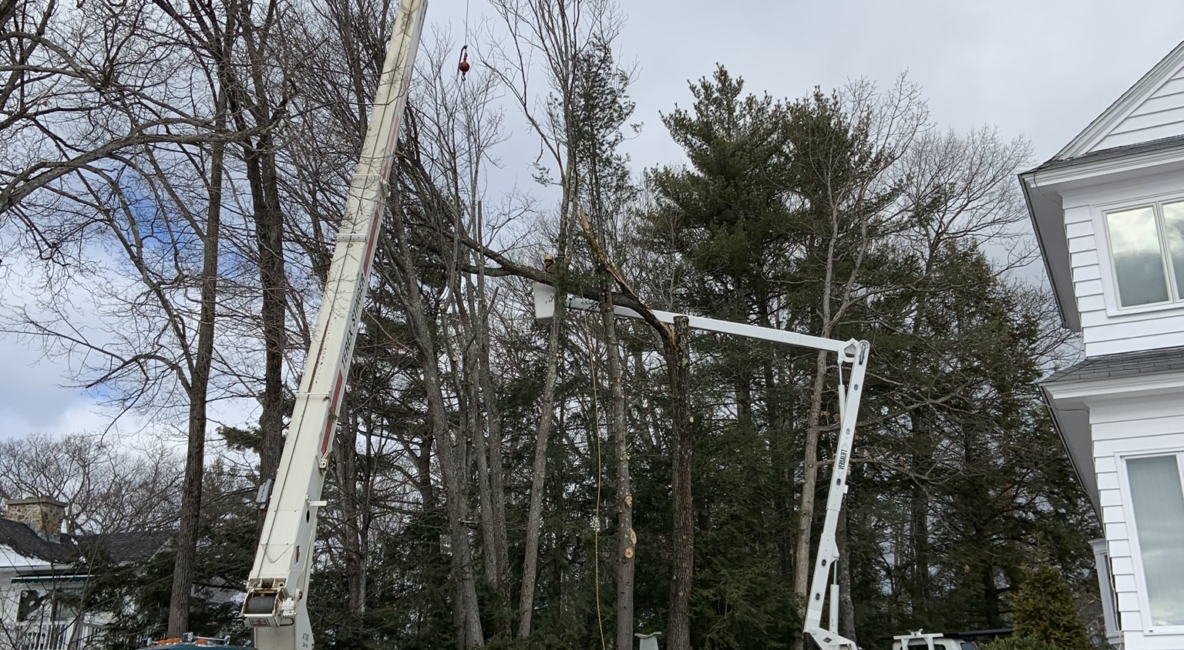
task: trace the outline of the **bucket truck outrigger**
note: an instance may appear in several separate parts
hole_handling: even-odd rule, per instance
[[[839,585],[835,582],[829,584],[831,576],[838,577],[834,567],[839,555],[836,539],[838,520],[847,487],[846,483],[870,345],[867,341],[841,341],[769,328],[688,315],[688,327],[836,353],[840,418],[840,428],[831,476],[824,525],[819,541],[803,631],[810,635],[822,650],[858,650],[855,642],[838,634]],[[554,311],[555,289],[547,285],[534,283],[534,301],[537,320],[544,321],[552,317]],[[596,302],[568,295],[566,302],[569,310],[596,311],[600,308]],[[642,315],[627,307],[614,307],[614,313],[619,316],[640,319]],[[677,314],[654,310],[653,314],[663,323],[672,323]],[[829,599],[829,627],[822,627],[823,604]],[[843,364],[851,364],[846,386],[843,380]]]
[[[265,482],[257,499],[268,507],[241,614],[254,631],[254,647],[260,650],[311,650],[313,639],[306,605],[314,551],[318,508],[324,505],[321,494],[351,361],[383,215],[389,176],[426,9],[426,0],[400,0],[360,159],[349,188],[344,218],[339,229],[322,302],[273,489]]]

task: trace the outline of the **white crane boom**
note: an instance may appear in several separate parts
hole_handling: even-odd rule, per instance
[[[262,487],[259,500],[267,499],[268,509],[241,613],[254,631],[254,647],[260,650],[310,650],[313,640],[306,606],[317,525],[317,516],[324,478],[351,363],[355,339],[365,299],[386,200],[386,182],[392,163],[427,4],[426,0],[400,0],[358,167],[352,178],[317,321],[270,499]]]
[[[838,634],[839,584],[831,584],[828,595],[827,585],[839,556],[836,538],[838,519],[847,489],[846,480],[870,347],[867,341],[841,341],[769,328],[693,316],[688,316],[688,327],[837,353],[840,428],[827,503],[827,509],[816,557],[803,631],[811,636],[822,650],[857,650],[856,643]],[[533,289],[536,321],[548,322],[554,313],[556,289],[548,285],[535,282]],[[598,303],[569,295],[565,300],[569,309],[592,311],[599,309]],[[640,313],[625,307],[614,307],[614,313],[619,316],[641,318]],[[671,323],[677,314],[660,311],[652,311],[660,322]],[[823,604],[829,594],[829,628],[821,625]],[[845,386],[842,377],[844,363],[850,363],[850,373]]]

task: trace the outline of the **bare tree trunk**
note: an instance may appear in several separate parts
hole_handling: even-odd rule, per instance
[[[283,248],[284,226],[280,199],[274,137],[269,130],[264,130],[253,143],[248,140],[242,142],[246,174],[251,194],[262,303],[260,312],[264,345],[264,388],[260,400],[260,481],[274,480],[283,446],[283,357],[286,346],[287,283]],[[269,10],[261,24],[256,24],[251,1],[237,0],[228,4],[227,13],[237,12],[246,62],[245,70],[230,68],[227,73],[231,80],[229,100],[238,129],[244,131],[250,128],[245,118],[249,115],[257,127],[271,127],[280,114],[272,110],[269,81],[266,70],[270,63],[275,12]],[[261,532],[265,514],[260,510],[257,530]]]
[[[566,303],[557,297],[548,342],[548,360],[542,398],[540,419],[536,432],[530,502],[528,513],[519,613],[518,638],[529,638],[531,628],[534,596],[538,567],[538,556],[547,461],[547,448],[554,415],[554,397],[561,335],[566,314]]]
[[[815,376],[807,418],[807,431],[804,455],[803,478],[798,516],[797,537],[794,578],[794,594],[799,598],[799,617],[804,618],[810,571],[813,564],[811,556],[811,538],[818,470],[818,446],[820,435],[820,420],[827,365],[827,352],[821,351],[817,353]],[[801,635],[795,635],[794,650],[800,650],[803,642]],[[822,335],[827,337],[828,331]]]
[[[211,152],[209,203],[205,233],[200,298],[201,302],[197,347],[188,394],[189,403],[188,438],[179,527],[176,543],[176,554],[170,600],[167,633],[171,638],[187,632],[190,601],[195,570],[197,537],[201,505],[205,439],[207,423],[207,394],[213,355],[215,328],[218,270],[218,253],[223,180],[224,143],[214,143]],[[219,94],[218,123],[221,130],[225,125],[225,94]]]
[[[493,551],[497,559],[498,573],[495,583],[503,598],[508,598],[507,588],[509,567],[504,478],[501,441],[502,435],[501,416],[490,364],[490,345],[488,307],[483,287],[479,285],[479,317],[478,334],[480,346],[480,377],[483,409],[485,413],[488,435],[489,476],[492,495],[493,524],[494,528]]]
[[[279,204],[276,164],[270,136],[262,136],[254,148],[249,148],[246,155],[248,176],[254,208],[254,220],[262,296],[261,317],[265,351],[264,366],[264,388],[260,401],[262,409],[259,420],[261,438],[260,457],[260,481],[274,480],[283,446],[283,357],[286,344],[286,332],[287,286],[283,248],[283,217]],[[259,527],[262,527],[264,512],[260,511]]]
[[[450,432],[435,346],[420,294],[418,276],[406,237],[400,205],[391,211],[395,246],[391,253],[402,277],[392,284],[403,303],[420,358],[428,407],[429,422],[439,461],[445,490],[451,548],[451,566],[454,585],[454,622],[457,626],[457,648],[479,647],[484,645],[475,581],[472,569],[472,556],[467,517],[467,493],[465,483],[468,472],[467,445],[463,435],[456,441]]]
[[[487,416],[483,417],[484,406],[481,399],[481,362],[479,358],[482,353],[477,344],[477,336],[466,337],[465,387],[469,393],[469,427],[477,469],[478,499],[483,548],[482,556],[486,583],[497,590],[501,573],[496,550],[497,538],[487,440],[485,430]],[[475,334],[470,326],[468,334]]]
[[[348,409],[339,419],[347,424],[339,428],[334,453],[341,504],[343,521],[341,536],[345,562],[350,613],[359,617],[365,611],[365,578],[366,564],[362,544],[360,502],[357,486],[357,455],[356,446],[359,421],[348,401],[343,410]]]
[[[283,386],[283,362],[286,343],[286,330],[287,288],[283,247],[283,219],[276,196],[266,199],[267,208],[256,210],[256,236],[258,244],[262,300],[261,317],[265,344],[264,389],[261,401],[262,410],[259,420],[261,438],[260,481],[273,480],[282,454],[284,405]],[[274,155],[269,153],[266,157],[270,160],[264,171],[265,194],[272,194],[275,189]]]
[[[803,467],[803,481],[799,509],[793,592],[797,599],[799,620],[804,620],[807,602],[810,571],[813,564],[811,556],[811,537],[818,472],[818,460],[817,451],[820,435],[820,422],[827,367],[827,352],[819,351],[817,355],[814,381],[807,418],[807,431]],[[832,294],[835,277],[836,249],[838,244],[840,215],[837,206],[832,206],[829,239],[826,250],[826,265],[824,279],[821,288],[821,336],[825,338],[831,335],[834,320],[837,316],[832,311]],[[805,636],[797,633],[794,637],[793,650],[802,650]],[[848,280],[847,290],[844,301],[850,296],[850,284],[854,279],[854,273]],[[840,304],[839,313],[843,311],[845,304]]]
[[[506,516],[504,476],[502,456],[502,425],[497,393],[492,375],[490,360],[492,352],[489,325],[489,303],[486,291],[484,265],[482,257],[477,255],[476,313],[477,317],[476,326],[480,388],[488,435],[488,449],[489,482],[492,495],[493,539],[486,542],[492,545],[498,571],[494,585],[505,606],[509,608],[508,580],[509,576],[508,539]],[[474,234],[477,241],[484,243],[484,216],[481,202],[474,196],[469,203],[476,205]]]
[[[849,546],[849,510],[845,505],[840,516],[836,532],[836,542],[839,549],[840,557],[837,570],[840,593],[839,611],[840,615],[838,633],[854,642],[856,641],[855,615],[851,581],[850,556],[847,551]]]
[[[612,431],[617,463],[617,514],[618,518],[617,593],[616,611],[617,623],[616,650],[632,650],[634,635],[634,606],[633,601],[636,535],[632,527],[632,501],[629,456],[629,438],[626,421],[626,406],[622,379],[623,373],[621,357],[615,326],[611,295],[607,289],[602,293],[601,308],[608,358],[607,366],[612,399]]]
[[[693,573],[693,528],[691,483],[692,455],[692,424],[689,400],[689,322],[686,316],[676,316],[670,337],[664,341],[665,345],[671,393],[672,493],[672,570],[667,637],[667,650],[690,650],[690,619],[689,604]]]
[[[910,593],[913,611],[918,617],[924,619],[931,595],[929,585],[929,552],[928,548],[929,536],[929,495],[924,485],[914,482],[911,487],[909,536],[911,555],[910,565],[912,574]],[[933,461],[931,455],[929,424],[926,409],[918,409],[911,414],[913,433],[910,447],[912,454],[912,467],[917,468],[929,468]]]
[[[541,532],[543,499],[546,477],[547,449],[554,416],[554,398],[561,344],[566,317],[566,303],[561,298],[561,292],[557,292],[548,343],[548,360],[536,437],[530,500],[527,520],[525,548],[519,606],[518,637],[524,639],[530,636],[538,568],[538,554]],[[568,199],[579,195],[573,176],[565,178],[561,208],[557,248],[557,257],[554,261],[553,272],[562,273],[568,268],[567,243],[574,202]],[[573,152],[568,150],[568,173],[575,169]]]

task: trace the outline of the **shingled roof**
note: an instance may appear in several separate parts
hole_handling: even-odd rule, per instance
[[[0,518],[0,545],[8,547],[21,556],[36,559],[55,564],[63,564],[71,562],[77,557],[77,548],[68,538],[62,542],[52,542],[41,537],[27,525],[23,523]]]
[[[61,535],[58,541],[50,541],[40,536],[24,523],[0,518],[0,546],[8,547],[21,556],[53,564],[66,564],[75,562],[82,555],[92,550],[102,550],[116,565],[147,560],[165,545],[171,536],[170,532],[132,532],[78,536]]]
[[[1157,375],[1184,371],[1184,347],[1171,348],[1105,355],[1090,358],[1070,367],[1054,373],[1041,383],[1045,384],[1122,378]]]
[[[1144,154],[1171,149],[1184,145],[1184,136],[1172,136],[1154,140],[1115,147],[1092,152],[1068,159],[1054,158],[1042,164],[1033,171],[1038,172],[1077,166],[1139,154]]]
[[[110,560],[118,564],[143,561],[150,558],[165,545],[171,536],[170,532],[130,532],[82,536],[77,539],[77,544],[84,549],[90,549],[93,545],[97,545],[106,553]]]

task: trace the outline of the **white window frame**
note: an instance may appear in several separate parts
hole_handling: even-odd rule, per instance
[[[1173,194],[1136,201],[1098,207],[1098,218],[1095,222],[1101,231],[1101,238],[1105,243],[1105,251],[1106,263],[1107,278],[1111,291],[1106,303],[1117,314],[1128,314],[1184,307],[1184,287],[1177,284],[1167,236],[1166,223],[1163,216],[1162,205],[1174,203],[1184,203],[1184,195]],[[1161,263],[1167,285],[1168,301],[1128,306],[1122,304],[1117,273],[1115,264],[1108,218],[1112,214],[1137,210],[1151,207],[1154,216],[1161,259]]]
[[[1145,571],[1135,515],[1126,460],[1134,459],[1172,456],[1176,458],[1182,493],[1184,490],[1184,451],[1177,447],[1117,454],[1117,468],[1120,476],[1122,501],[1128,541],[1131,549],[1131,560],[1134,571],[1143,633],[1149,636],[1184,635],[1184,625],[1173,625],[1157,626],[1152,622],[1149,594],[1145,576]],[[1117,615],[1121,630],[1128,631],[1121,627],[1121,611]]]

